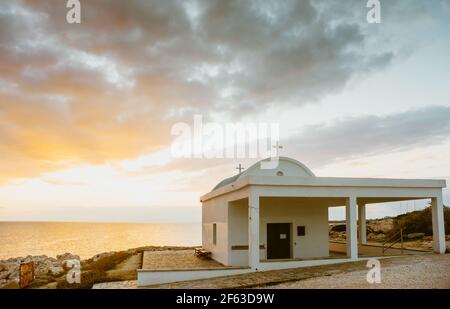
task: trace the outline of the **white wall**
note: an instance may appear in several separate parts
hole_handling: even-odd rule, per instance
[[[212,258],[227,266],[228,264],[228,203],[225,195],[204,202],[202,206],[202,247],[212,253]],[[213,243],[213,226],[214,222],[217,226],[217,236],[215,246]]]
[[[275,197],[267,198],[262,197],[260,203],[260,242],[267,247],[267,223],[291,223],[291,245],[293,258],[310,258],[325,257],[329,256],[328,239],[328,206],[323,200],[319,200],[313,202],[295,198],[279,198]],[[305,236],[297,236],[297,226],[305,226],[306,231]],[[266,251],[265,249],[260,259],[266,259]]]
[[[229,206],[229,218],[230,222],[229,237],[229,258],[230,266],[248,266],[248,249],[240,250],[231,250],[232,246],[248,246],[248,199],[243,199],[235,202],[231,202]],[[263,253],[261,250],[261,254]]]
[[[267,247],[267,223],[292,223],[291,237],[292,241],[293,258],[307,258],[326,257],[329,255],[328,246],[328,207],[325,199],[318,199],[314,202],[310,200],[306,201],[298,198],[266,198],[262,197],[260,201],[260,245]],[[243,200],[230,203],[229,212],[230,225],[229,232],[230,237],[229,244],[229,263],[233,266],[243,266],[248,265],[248,250],[231,250],[232,246],[244,246],[248,245],[248,199]],[[296,226],[301,225],[306,227],[306,236],[296,236]],[[260,257],[262,260],[266,259],[266,249],[260,249]]]

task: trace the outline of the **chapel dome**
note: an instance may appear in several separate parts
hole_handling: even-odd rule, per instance
[[[270,162],[270,157],[259,161],[241,173],[225,179],[218,183],[213,189],[214,190],[229,184],[233,183],[241,177],[248,176],[279,176],[281,177],[286,176],[309,177],[315,177],[314,173],[307,167],[302,163],[294,159],[287,157],[279,157],[278,165],[274,168],[266,169],[260,167],[264,166],[261,164],[266,164]]]

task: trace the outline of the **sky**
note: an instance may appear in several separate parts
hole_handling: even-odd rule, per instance
[[[281,155],[298,159],[320,176],[450,179],[450,0],[423,1],[413,0],[381,1],[381,24],[369,24],[366,18],[368,10],[365,0],[327,1],[213,1],[81,1],[81,24],[68,24],[66,1],[6,1],[0,3],[0,221],[120,221],[201,222],[200,197],[221,180],[234,174],[239,163],[247,167],[258,159],[238,159],[176,158],[171,151],[174,140],[172,129],[177,122],[192,124],[194,115],[202,115],[204,120],[223,124],[231,122],[280,123]],[[368,217],[382,217],[423,207],[425,202],[402,203],[368,206]],[[450,191],[444,189],[444,204],[450,204]],[[342,211],[333,209],[332,219],[341,219]]]

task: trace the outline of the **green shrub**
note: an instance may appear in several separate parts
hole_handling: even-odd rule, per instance
[[[82,271],[80,278],[80,283],[71,283],[73,284],[68,283],[65,276],[62,277],[57,280],[57,289],[91,289],[95,283],[103,282],[107,281],[107,276],[105,272],[100,270],[88,270],[86,271]]]
[[[114,268],[119,264],[131,256],[133,254],[124,251],[118,252],[117,252],[110,256],[103,257],[98,259],[97,261],[92,261],[94,260],[90,259],[83,261],[82,265],[82,270],[101,270],[106,271]]]
[[[131,253],[125,252],[117,252],[112,255],[100,258],[95,261],[93,259],[89,259],[82,262],[81,267],[80,284],[76,283],[70,284],[67,281],[65,276],[57,279],[57,288],[62,289],[91,289],[95,283],[106,282],[113,280],[108,277],[106,271],[113,269],[119,264],[131,256]]]
[[[425,233],[425,235],[430,236],[433,234],[432,225],[432,210],[430,206],[425,209],[404,214],[398,216],[394,219],[393,226],[392,230],[388,234],[389,236],[393,235],[397,233],[402,229],[404,235],[415,233]],[[450,231],[450,207],[444,207],[444,215],[445,229],[448,234]]]

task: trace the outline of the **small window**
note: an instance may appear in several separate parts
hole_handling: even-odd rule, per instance
[[[297,236],[305,236],[305,226],[297,226]]]
[[[284,173],[281,171],[279,171],[275,174],[278,176],[284,176]]]
[[[217,227],[216,223],[213,223],[213,244],[216,245],[217,241]]]

